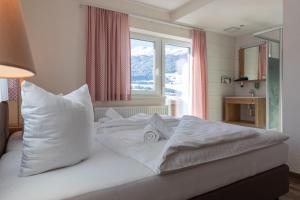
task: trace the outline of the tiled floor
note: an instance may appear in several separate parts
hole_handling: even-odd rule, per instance
[[[280,200],[300,200],[300,179],[292,178],[290,178],[290,190],[288,194],[283,197],[280,198]]]

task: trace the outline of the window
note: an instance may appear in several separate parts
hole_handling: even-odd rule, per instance
[[[166,44],[164,46],[165,56],[164,60],[165,64],[165,70],[164,74],[165,80],[165,88],[164,86],[165,95],[170,105],[175,104],[177,108],[173,108],[173,115],[180,116],[185,114],[189,114],[190,106],[190,87],[189,89],[190,83],[190,47],[184,44],[180,45],[181,44]]]
[[[153,42],[133,39],[131,39],[131,68],[132,88],[133,90],[142,91],[154,91],[155,89],[155,83],[154,85],[155,80],[154,75],[155,77],[155,53],[154,44]]]
[[[190,74],[190,64],[191,44],[187,42],[184,42],[162,38],[153,37],[135,33],[131,33],[131,86],[133,95],[148,95],[165,96],[168,103],[175,105],[173,114],[179,116],[185,114],[189,114]]]
[[[131,86],[133,94],[152,95],[159,95],[160,91],[159,73],[160,65],[159,60],[160,51],[158,51],[159,47],[159,43],[158,39],[147,36],[132,34],[131,37]]]

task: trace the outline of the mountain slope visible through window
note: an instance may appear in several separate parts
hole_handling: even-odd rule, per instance
[[[149,41],[145,41],[133,39],[131,39],[131,84],[132,90],[143,91],[154,91],[155,87],[154,76],[155,78],[155,54],[154,43]]]

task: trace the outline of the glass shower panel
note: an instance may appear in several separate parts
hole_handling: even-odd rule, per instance
[[[281,125],[280,122],[281,121],[280,114],[280,94],[281,96],[280,87],[280,44],[279,42],[269,41],[269,50],[267,76],[267,91],[268,118],[268,127],[269,129],[280,130]]]
[[[272,129],[281,131],[282,127],[282,86],[281,88],[282,80],[282,28],[278,27],[260,32],[254,34],[254,36],[263,40],[267,42],[268,46],[268,55],[267,62],[268,60],[267,73],[267,77],[266,82],[267,80],[266,94],[267,116],[267,129]]]

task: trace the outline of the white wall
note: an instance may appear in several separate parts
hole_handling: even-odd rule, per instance
[[[288,142],[290,146],[289,161],[289,165],[292,171],[300,174],[300,127],[299,123],[300,115],[300,99],[299,86],[300,64],[300,28],[299,26],[300,14],[299,10],[300,6],[300,0],[284,0],[284,14],[283,53],[283,118],[283,128],[284,132],[288,134],[290,138]]]
[[[31,81],[48,90],[55,93],[67,93],[77,88],[85,82],[85,8],[80,6],[79,1],[73,0],[22,0],[25,22],[36,68],[37,74]],[[233,77],[234,73],[233,67],[234,63],[234,51],[235,39],[231,37],[209,32],[207,34],[208,62],[208,70],[209,118],[213,120],[222,120],[222,102],[223,96],[233,95],[233,84],[229,85],[221,85],[220,80],[222,75],[228,75]],[[181,38],[190,39],[191,35],[190,31],[186,29],[135,18],[130,18],[130,26],[139,29],[146,29],[149,31],[172,35],[176,38]],[[155,105],[164,103],[163,99],[153,98],[146,101],[143,99],[138,99],[132,102],[115,102],[114,104],[122,105],[135,104],[151,104]],[[102,1],[97,1],[99,6]],[[109,2],[104,0],[103,2]]]
[[[234,64],[235,38],[223,35],[210,32],[207,32],[207,46],[208,68],[208,116],[210,120],[223,120],[223,98],[226,96],[232,96],[234,93],[233,81],[230,85],[221,84],[221,76],[224,75],[230,76],[233,80],[234,74],[234,67],[233,69]]]

